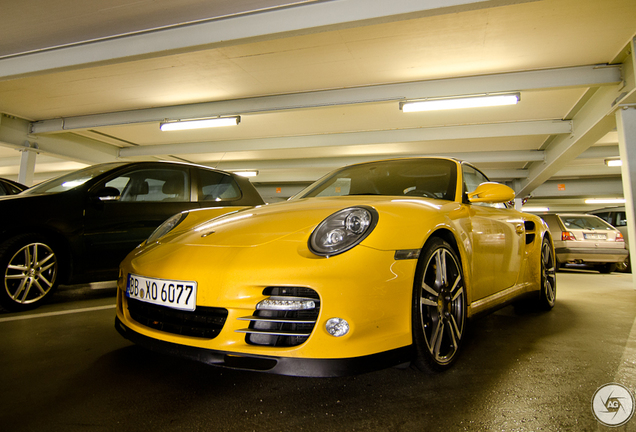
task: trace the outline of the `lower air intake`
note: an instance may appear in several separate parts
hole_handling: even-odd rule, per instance
[[[184,311],[151,304],[132,299],[127,299],[129,313],[133,320],[147,327],[166,332],[186,336],[191,336],[210,339],[214,338],[219,334],[223,327],[227,318],[228,313],[227,309],[222,308],[206,307],[198,306],[195,311]]]
[[[313,330],[320,311],[320,300],[316,291],[305,287],[269,287],[264,290],[263,294],[270,297],[260,302],[253,316],[238,318],[250,322],[247,329],[238,330],[238,332],[246,333],[246,340],[247,344],[280,347],[291,347],[299,345],[306,341]]]

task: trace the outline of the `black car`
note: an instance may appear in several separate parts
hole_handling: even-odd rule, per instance
[[[27,186],[17,182],[4,178],[0,178],[0,196],[17,194],[27,189]]]
[[[0,270],[4,279],[0,292],[0,305],[9,311],[19,311],[36,307],[47,297],[52,294],[59,283],[67,284],[92,282],[117,279],[119,262],[169,217],[184,210],[215,207],[220,214],[246,207],[264,204],[262,198],[248,179],[229,173],[197,165],[167,162],[118,162],[92,166],[42,183],[18,195],[0,197]]]

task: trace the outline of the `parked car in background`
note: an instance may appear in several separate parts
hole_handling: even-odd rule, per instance
[[[493,182],[469,164],[446,158],[408,158],[357,164],[333,172],[287,201],[220,216],[205,209],[177,214],[122,262],[117,294],[116,329],[125,337],[141,346],[218,366],[300,376],[333,376],[359,373],[412,362],[418,368],[437,371],[451,367],[465,342],[470,318],[519,301],[550,310],[557,299],[553,244],[545,223],[537,216],[516,211],[505,203],[515,198],[513,189]]]
[[[18,195],[0,197],[0,272],[2,279],[0,290],[0,305],[11,311],[19,311],[35,307],[53,293],[59,283],[82,283],[117,279],[119,262],[169,217],[184,210],[210,207],[209,213],[218,215],[264,203],[252,184],[245,178],[229,173],[191,164],[164,162],[117,162],[92,166],[37,185]]]
[[[618,264],[624,262],[628,255],[623,236],[618,230],[605,221],[595,215],[583,214],[550,214],[542,216],[550,228],[554,241],[557,261],[557,265],[562,266],[568,264],[586,264],[591,265],[602,273],[609,273],[616,270]]]
[[[0,178],[0,196],[17,194],[29,188],[28,186],[5,178]]]
[[[624,205],[623,207],[615,207],[596,210],[588,213],[596,215],[612,225],[620,231],[625,241],[626,247],[629,252],[629,241],[627,225],[626,212]],[[623,262],[617,264],[617,271],[627,272],[631,272],[631,262],[628,254],[628,258]]]

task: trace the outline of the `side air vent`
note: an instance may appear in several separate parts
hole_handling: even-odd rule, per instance
[[[536,235],[536,226],[534,222],[532,221],[526,221],[524,222],[526,235],[525,240],[526,245],[527,244],[531,244],[534,240]]]
[[[250,321],[247,329],[236,330],[237,332],[246,333],[246,340],[247,344],[281,347],[291,347],[299,345],[306,341],[313,330],[320,311],[320,299],[315,290],[303,287],[267,287],[262,294],[269,296],[264,301],[259,302],[252,316],[238,318],[239,320]]]

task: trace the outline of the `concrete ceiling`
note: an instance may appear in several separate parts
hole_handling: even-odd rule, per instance
[[[37,149],[34,182],[89,164],[118,159],[156,159],[181,160],[233,170],[257,169],[260,173],[252,181],[275,188],[314,180],[334,168],[357,161],[412,155],[441,154],[470,160],[496,180],[510,183],[521,197],[533,195],[532,203],[566,197],[578,204],[583,196],[621,195],[620,168],[607,168],[603,159],[619,156],[614,112],[621,104],[634,102],[633,39],[636,33],[636,3],[632,0],[492,0],[342,0],[320,1],[250,0],[125,0],[105,2],[96,0],[25,0],[2,5],[0,28],[0,176],[17,179],[25,148]],[[404,114],[398,107],[403,100],[513,91],[522,95],[515,106]],[[208,117],[239,114],[242,120],[237,127],[161,133],[160,121]]]

